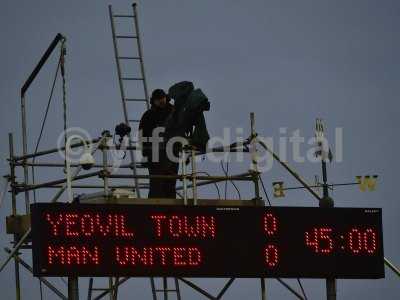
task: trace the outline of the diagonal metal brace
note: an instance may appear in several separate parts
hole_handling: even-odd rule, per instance
[[[257,140],[257,141],[266,151],[272,155],[274,159],[280,163],[285,169],[303,185],[305,189],[307,189],[318,201],[322,201],[322,198],[304,181],[288,164],[281,160],[277,154],[276,154],[271,150],[269,148],[264,142],[258,139]]]
[[[201,288],[197,286],[197,285],[186,279],[182,278],[179,278],[177,279],[181,281],[198,292],[203,295],[207,298],[212,300],[216,300],[219,299],[215,297],[207,292]]]
[[[280,278],[276,278],[279,283],[280,283],[286,288],[294,295],[299,299],[301,300],[305,300],[301,295],[294,290],[291,286],[281,279]]]
[[[385,265],[391,269],[396,275],[400,277],[400,269],[398,268],[393,264],[385,257],[384,260]]]
[[[182,278],[178,278],[176,279],[180,280],[187,285],[206,297],[207,298],[213,300],[218,300],[222,298],[222,297],[231,285],[234,282],[235,278],[230,278],[226,284],[224,286],[216,297],[215,297],[204,290],[192,282],[186,279]]]
[[[37,278],[52,291],[60,298],[64,300],[68,300],[68,298],[63,294],[53,285],[47,280],[45,278],[41,277]],[[20,265],[21,265],[30,272],[33,273],[33,271],[32,267],[16,254],[14,257]],[[11,250],[8,248],[4,248],[4,249],[7,253],[11,253]]]

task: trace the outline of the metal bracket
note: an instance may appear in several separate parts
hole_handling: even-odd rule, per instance
[[[6,217],[6,230],[7,234],[13,234],[22,235],[26,233],[29,229],[31,224],[31,220],[30,215],[11,215]]]

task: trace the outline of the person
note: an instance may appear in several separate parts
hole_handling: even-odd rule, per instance
[[[160,130],[165,130],[166,122],[172,118],[174,111],[174,107],[170,102],[170,97],[161,89],[155,89],[152,93],[150,101],[151,103],[151,108],[144,113],[139,124],[139,130],[141,135],[144,139],[142,152],[149,175],[178,175],[179,164],[173,161],[167,156],[167,152],[165,146],[167,141],[157,142],[148,139],[154,136],[158,136],[157,131]],[[148,198],[176,198],[176,179],[164,179],[150,178],[149,183],[150,184]]]

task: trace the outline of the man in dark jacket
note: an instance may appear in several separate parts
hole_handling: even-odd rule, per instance
[[[168,119],[171,118],[174,111],[174,106],[169,103],[170,98],[168,96],[162,89],[157,89],[153,91],[151,98],[151,108],[144,113],[139,124],[139,129],[141,132],[141,136],[144,138],[142,154],[147,162],[146,164],[150,175],[177,175],[179,166],[179,164],[170,160],[167,156],[165,146],[168,141],[156,142],[154,136],[158,136],[157,131],[159,132],[160,128],[165,129],[165,125]],[[150,181],[149,198],[176,198],[176,179],[159,179],[151,178]]]

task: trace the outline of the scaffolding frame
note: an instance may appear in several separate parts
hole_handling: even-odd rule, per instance
[[[276,154],[262,141],[258,140],[254,125],[254,114],[251,114],[251,134],[245,142],[206,150],[211,152],[227,153],[241,151],[250,153],[252,162],[252,168],[246,172],[240,174],[227,176],[205,175],[197,175],[192,166],[192,172],[179,175],[141,175],[111,174],[108,169],[112,167],[105,158],[102,164],[96,164],[92,167],[99,170],[80,175],[82,168],[78,164],[72,165],[76,167],[71,177],[72,182],[93,178],[99,178],[103,183],[98,185],[88,184],[74,185],[73,188],[101,189],[104,191],[104,203],[152,204],[183,205],[212,205],[216,206],[266,205],[260,196],[259,180],[260,176],[257,165],[257,144],[261,145],[277,161],[307,190],[314,196],[319,203],[323,202],[324,198],[320,196],[308,185],[304,179]],[[32,153],[19,156],[15,155],[14,148],[13,135],[9,132],[9,156],[10,174],[9,178],[12,207],[12,213],[10,217],[18,220],[21,225],[13,227],[14,243],[13,249],[5,249],[9,256],[1,266],[0,271],[2,271],[9,260],[14,259],[16,286],[16,299],[21,299],[19,266],[23,267],[32,273],[32,267],[22,259],[19,250],[31,250],[31,245],[29,241],[30,227],[21,221],[25,217],[29,217],[29,210],[22,215],[17,213],[16,199],[18,194],[27,195],[30,191],[44,189],[55,188],[60,189],[49,202],[57,202],[66,189],[66,178],[39,183],[30,184],[16,181],[16,168],[28,166],[47,168],[62,168],[65,164],[52,162],[40,163],[33,163],[31,159],[53,154],[65,150],[64,147],[45,150],[37,153]],[[113,199],[108,194],[111,188],[133,188],[130,184],[122,185],[109,184],[108,179],[132,179],[136,176],[140,179],[158,178],[163,179],[179,179],[184,183],[176,189],[185,191],[181,199],[149,199],[145,198]],[[225,181],[245,181],[254,183],[254,196],[251,200],[224,199],[198,199],[196,191],[198,187]],[[61,299],[78,300],[78,278],[69,278],[68,291],[68,298],[45,278],[38,279]],[[216,297],[212,295],[189,280],[184,278],[176,279],[209,299],[221,299],[236,278],[229,279]],[[106,151],[114,150],[115,147],[107,145],[108,133],[104,132],[102,136],[85,142],[95,144],[93,152],[101,151],[104,159]],[[116,300],[118,296],[118,288],[130,279],[125,277],[115,280],[110,289],[105,291],[93,299],[100,299],[109,294]],[[297,291],[281,279],[276,279],[298,299],[305,299]],[[266,299],[266,289],[265,278],[260,278],[261,299]],[[385,258],[385,264],[400,277],[400,270]],[[205,152],[196,152],[191,149],[187,149],[188,154],[192,156],[191,162],[195,163],[195,156]],[[84,141],[70,145],[72,147],[85,147]],[[133,150],[140,150],[139,146],[128,146]],[[189,198],[188,193],[191,188],[193,197]],[[141,188],[149,188],[145,183]],[[166,292],[163,299],[168,299]],[[101,200],[97,197],[97,203]],[[91,203],[89,199],[86,203]]]
[[[133,204],[147,203],[176,205],[182,203],[188,205],[246,205],[250,203],[254,205],[266,205],[260,196],[258,163],[257,158],[257,145],[261,145],[277,161],[307,190],[321,203],[323,199],[285,162],[280,159],[267,145],[257,138],[257,133],[255,129],[255,116],[250,114],[251,132],[249,138],[242,144],[234,144],[207,150],[211,152],[235,152],[239,151],[250,152],[253,165],[251,169],[244,173],[231,176],[201,176],[195,174],[196,166],[192,164],[192,172],[188,175],[186,171],[181,175],[174,176],[168,175],[160,175],[156,176],[142,175],[111,174],[108,169],[112,167],[107,160],[107,151],[114,149],[107,145],[108,133],[103,133],[100,137],[85,142],[97,145],[93,152],[100,150],[103,154],[103,163],[92,166],[99,170],[80,175],[82,167],[76,164],[71,166],[76,168],[71,176],[73,182],[88,179],[99,178],[103,183],[98,185],[88,184],[76,184],[71,187],[82,189],[102,189],[106,200],[110,203],[115,203],[108,195],[110,188],[133,188],[132,184],[116,185],[109,184],[109,179],[126,179],[173,178],[183,180],[183,185],[177,188],[184,191],[183,199],[127,199]],[[49,149],[34,153],[28,153],[27,140],[27,126],[25,93],[51,54],[59,43],[66,39],[59,33],[51,44],[30,76],[21,89],[21,108],[23,152],[21,156],[15,155],[13,134],[9,132],[9,159],[10,173],[9,177],[12,208],[11,214],[7,220],[9,233],[13,235],[13,249],[6,248],[7,258],[0,266],[0,273],[10,260],[14,260],[16,300],[21,300],[20,265],[32,273],[32,267],[23,260],[21,250],[31,250],[30,237],[29,207],[30,203],[30,191],[45,189],[59,189],[49,202],[57,202],[67,188],[67,179],[61,179],[38,183],[29,183],[29,167],[64,168],[64,163],[50,161],[46,162],[37,162],[31,160],[65,150],[65,147]],[[254,186],[254,197],[250,200],[240,200],[198,199],[197,188],[206,185],[233,180],[252,182]],[[79,296],[78,278],[71,277],[68,281],[68,297],[45,278],[37,278],[60,299],[77,300]],[[176,279],[209,299],[221,299],[236,278],[230,278],[215,297],[189,280],[184,278]],[[94,299],[101,299],[108,295],[113,299],[118,299],[118,288],[129,280],[128,276],[111,282],[110,289],[106,290]],[[17,195],[24,193],[25,207],[25,213],[19,213],[17,207]],[[284,281],[278,278],[276,279],[298,299],[305,299],[298,292]],[[266,278],[260,278],[261,300],[267,300]],[[400,277],[400,270],[385,258],[385,264]],[[20,166],[23,170],[23,182],[17,182],[16,171]],[[142,168],[143,164],[136,162],[134,167],[130,164],[121,166],[122,169]],[[192,157],[192,162],[195,163],[195,156],[201,153],[189,148],[187,154]],[[84,142],[72,144],[70,148],[85,147]],[[137,146],[130,145],[126,150],[132,151],[139,150]],[[188,189],[192,189],[193,197],[188,198]],[[149,188],[144,184],[135,188]],[[335,297],[328,294],[328,300],[337,298]],[[168,299],[168,294],[164,292],[164,299]],[[185,166],[185,160],[182,161]]]
[[[212,205],[216,206],[227,205],[266,205],[260,196],[259,183],[259,173],[257,167],[256,133],[254,127],[254,114],[251,114],[252,134],[244,143],[236,143],[222,147],[207,150],[207,152],[215,152],[224,153],[241,151],[250,153],[252,157],[253,167],[246,172],[240,174],[227,176],[203,175],[198,175],[194,172],[196,168],[192,165],[192,172],[179,175],[141,175],[111,174],[108,170],[111,166],[105,158],[101,164],[96,164],[92,167],[99,170],[93,171],[80,175],[82,168],[78,164],[72,165],[76,167],[71,177],[72,182],[96,178],[100,179],[104,183],[96,185],[90,184],[73,185],[74,188],[100,189],[104,190],[104,198],[107,203],[122,203],[140,204],[147,203],[177,205]],[[15,155],[13,137],[12,133],[9,134],[10,155],[8,160],[10,167],[10,189],[13,206],[11,217],[19,221],[29,215],[29,211],[25,211],[25,214],[18,214],[16,205],[16,198],[18,194],[29,195],[30,191],[53,188],[59,189],[50,202],[57,202],[66,189],[66,178],[39,183],[18,182],[15,175],[18,168],[29,166],[36,168],[63,168],[65,164],[54,162],[32,162],[38,157],[44,157],[65,150],[65,147],[49,149],[35,153],[30,153],[19,156]],[[136,177],[142,179],[158,178],[163,179],[179,179],[184,183],[176,189],[183,190],[184,194],[181,199],[153,199],[141,198],[112,200],[108,194],[111,188],[133,187],[129,184],[123,185],[115,185],[109,184],[108,179],[132,179]],[[196,191],[198,187],[225,181],[245,181],[254,183],[254,198],[249,200],[225,199],[199,199]],[[4,269],[9,260],[14,259],[15,264],[23,267],[32,273],[32,267],[22,259],[20,250],[31,250],[30,235],[30,226],[24,222],[24,226],[14,226],[14,248],[5,250],[9,256],[1,266],[0,271]],[[79,297],[78,278],[68,278],[68,296],[66,296],[45,278],[38,279],[61,299],[75,300]],[[221,299],[236,278],[229,279],[218,294],[214,296],[188,279],[184,278],[177,278],[176,280],[183,283],[209,299]],[[102,136],[91,140],[72,144],[72,148],[85,147],[85,143],[95,144],[93,152],[101,151],[104,159],[106,151],[114,150],[115,147],[107,145],[108,133],[104,132]],[[116,280],[109,289],[105,291],[93,299],[100,299],[109,294],[116,300],[118,288],[130,279],[125,277]],[[278,278],[280,283],[299,299],[304,299],[297,291],[282,280]],[[16,298],[21,300],[21,292],[19,274],[16,267]],[[266,289],[265,278],[260,278],[261,299],[266,299]],[[191,161],[195,164],[195,156],[206,152],[197,152],[192,148],[185,150],[192,157]],[[139,146],[129,146],[130,150],[138,150]],[[187,197],[190,189],[194,197]],[[168,299],[168,295],[164,292],[164,299]],[[148,184],[141,187],[148,188]],[[249,152],[248,145],[252,148]],[[123,168],[129,167],[123,164]]]

